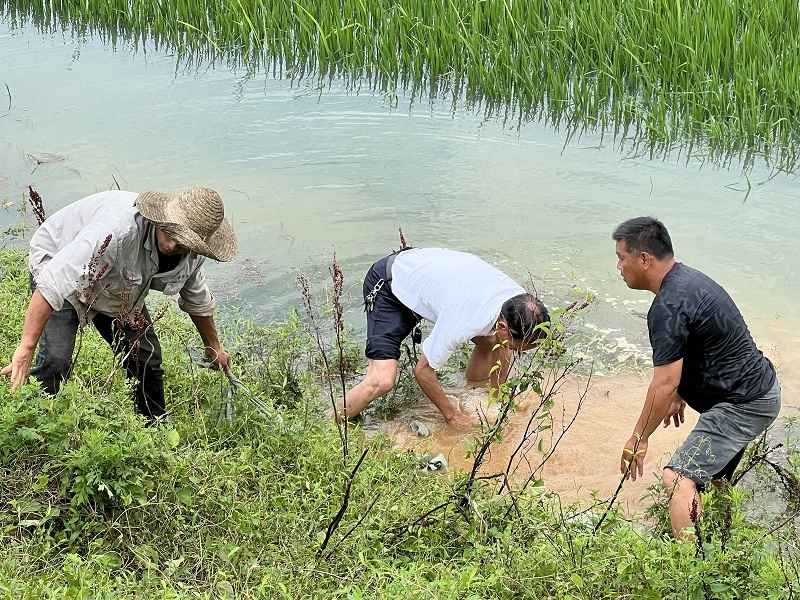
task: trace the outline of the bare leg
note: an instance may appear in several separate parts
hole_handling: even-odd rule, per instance
[[[395,383],[399,361],[391,359],[384,360],[370,360],[365,378],[358,384],[346,393],[346,414],[348,418],[355,417],[373,401],[391,391]],[[343,404],[338,404],[336,414],[337,421],[341,419],[345,414],[345,408]]]
[[[669,503],[670,509],[670,517],[673,533],[676,539],[689,541],[694,540],[695,535],[691,531],[695,524],[692,518],[693,512],[696,519],[700,516],[702,509],[702,503],[694,481],[687,477],[681,476],[670,469],[663,469],[663,484],[671,495]]]

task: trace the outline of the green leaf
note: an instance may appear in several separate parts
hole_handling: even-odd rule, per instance
[[[221,598],[230,599],[235,598],[235,592],[232,585],[226,581],[218,581],[215,587],[217,591]]]
[[[100,562],[104,566],[109,569],[114,569],[119,568],[122,564],[122,560],[120,556],[115,552],[109,552],[101,555],[97,557]]]
[[[19,521],[19,527],[37,526],[41,523],[39,519],[25,519]]]
[[[17,432],[21,438],[27,441],[43,441],[43,438],[41,437],[36,429],[28,427],[20,427]]]
[[[49,483],[49,478],[43,475],[38,478],[35,483],[32,484],[31,488],[34,492],[42,489]]]
[[[192,503],[193,495],[193,490],[189,487],[185,487],[177,492],[177,497],[180,502],[184,504],[188,505]]]
[[[170,447],[175,448],[179,444],[180,440],[179,434],[176,430],[172,429],[166,432],[166,440],[170,446]]]

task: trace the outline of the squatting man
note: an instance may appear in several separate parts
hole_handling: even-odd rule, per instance
[[[634,480],[642,475],[649,438],[662,421],[666,428],[672,421],[677,428],[683,422],[686,404],[701,414],[697,424],[673,455],[663,471],[663,484],[670,494],[670,518],[675,538],[692,539],[693,515],[698,517],[702,509],[699,493],[712,481],[718,485],[731,478],[748,445],[771,425],[779,413],[781,402],[780,388],[774,367],[756,346],[741,314],[731,298],[720,285],[704,274],[675,260],[671,238],[661,222],[649,217],[639,217],[624,222],[613,232],[618,260],[617,266],[628,288],[653,292],[655,296],[647,317],[650,342],[652,347],[654,372],[640,416],[622,452],[620,471]]]
[[[543,333],[541,324],[550,320],[544,305],[502,272],[471,254],[438,248],[408,248],[375,262],[366,275],[363,288],[367,318],[367,337],[365,354],[369,361],[365,378],[345,395],[344,402],[337,407],[336,418],[353,418],[373,401],[391,390],[395,384],[402,343],[423,318],[435,325],[422,344],[422,350],[414,370],[415,377],[424,393],[439,410],[446,421],[456,425],[473,425],[477,421],[453,405],[443,391],[435,372],[445,364],[454,351],[470,340],[475,344],[466,367],[467,381],[488,381],[494,389],[507,378],[511,352],[529,350]]]
[[[117,353],[121,353],[128,376],[138,381],[134,394],[137,412],[152,420],[165,414],[165,405],[161,347],[144,302],[151,288],[167,295],[179,294],[179,307],[189,314],[205,345],[205,354],[217,369],[231,370],[231,357],[220,345],[213,315],[216,304],[206,284],[203,263],[207,257],[220,261],[231,261],[237,253],[237,239],[224,213],[223,202],[215,190],[195,186],[175,196],[157,192],[106,191],[83,198],[52,214],[37,230],[30,241],[30,269],[33,294],[25,318],[21,341],[3,375],[10,375],[14,390],[32,374],[47,392],[55,393],[70,374],[77,330],[90,321]],[[34,367],[30,368],[38,342],[39,349]]]

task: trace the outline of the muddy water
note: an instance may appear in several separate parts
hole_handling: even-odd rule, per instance
[[[196,184],[220,190],[239,240],[240,254],[235,263],[208,265],[210,286],[221,301],[244,306],[247,314],[263,321],[279,319],[301,302],[294,280],[301,270],[311,278],[316,298],[322,300],[334,251],[345,276],[349,321],[356,337],[363,336],[364,322],[358,299],[361,281],[369,265],[399,245],[398,227],[413,246],[442,246],[473,252],[522,282],[534,284],[550,309],[571,302],[575,288],[589,290],[596,299],[582,324],[587,360],[595,359],[597,374],[579,417],[543,473],[549,486],[573,498],[595,488],[606,494],[616,488],[618,454],[637,417],[647,384],[649,356],[644,317],[652,297],[626,288],[617,274],[611,230],[623,219],[653,213],[669,226],[679,259],[708,273],[732,294],[763,349],[780,367],[786,411],[797,411],[800,335],[800,247],[796,240],[800,225],[798,182],[759,164],[744,177],[736,164],[722,170],[676,155],[665,161],[630,155],[608,136],[584,135],[565,144],[565,134],[534,123],[518,128],[464,106],[451,111],[451,99],[413,104],[401,95],[397,105],[365,89],[354,95],[335,80],[323,90],[312,82],[275,80],[269,74],[236,72],[217,65],[185,71],[168,54],[109,48],[97,39],[11,28],[0,15],[0,201],[0,231],[20,223],[26,186],[35,185],[50,212],[92,192],[113,188],[176,192]],[[403,410],[394,420],[371,422],[370,431],[390,431],[404,447],[423,443],[408,436],[407,421],[418,417],[432,428],[431,447],[448,455],[453,466],[463,466],[463,433],[446,430],[425,402]],[[656,434],[649,456],[648,474],[684,433],[672,430]],[[457,383],[449,390],[456,401],[472,406],[486,396]],[[652,475],[625,488],[624,499],[636,504]],[[564,387],[563,404],[574,403],[578,382]],[[511,437],[493,457],[495,468],[511,444]],[[525,421],[522,409],[511,429]]]
[[[649,382],[650,371],[626,368],[611,374],[569,377],[560,387],[553,410],[552,435],[546,434],[543,449],[547,453],[556,438],[564,435],[537,475],[543,478],[547,488],[559,494],[564,501],[588,500],[594,490],[600,499],[611,498],[620,483],[619,466],[622,446],[628,440],[639,414]],[[465,439],[469,432],[446,425],[435,407],[426,400],[402,408],[390,421],[369,421],[364,429],[369,436],[384,430],[395,439],[398,448],[411,449],[420,454],[443,453],[452,472],[471,468],[472,462],[466,456]],[[495,445],[482,471],[486,474],[503,472],[511,465],[511,471],[518,480],[523,480],[540,468],[544,454],[538,450],[538,439],[526,443],[519,452],[527,424],[538,407],[538,397],[530,394],[522,396],[511,418],[502,443]],[[685,423],[678,427],[661,428],[651,437],[643,477],[626,482],[617,501],[631,515],[640,514],[649,504],[647,488],[657,482],[657,474],[697,420],[697,413],[687,409]],[[779,367],[784,402],[778,429],[784,416],[799,413],[800,379],[796,365],[800,364],[799,337],[787,338],[784,332],[771,330],[754,333],[766,355]],[[466,412],[482,411],[493,418],[485,390],[470,389],[461,381],[445,389],[450,399]],[[416,418],[430,430],[430,438],[420,438],[409,429],[408,423]]]

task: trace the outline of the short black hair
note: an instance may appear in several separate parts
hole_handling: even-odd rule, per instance
[[[544,333],[541,329],[536,330],[537,326],[550,320],[549,314],[544,304],[534,295],[527,293],[523,293],[506,300],[502,306],[500,313],[507,324],[510,336],[514,339],[529,341],[543,337]]]
[[[646,252],[660,260],[674,256],[672,242],[666,227],[658,220],[652,217],[636,217],[628,220],[619,225],[612,234],[612,238],[616,241],[625,241],[627,253],[635,254]]]

